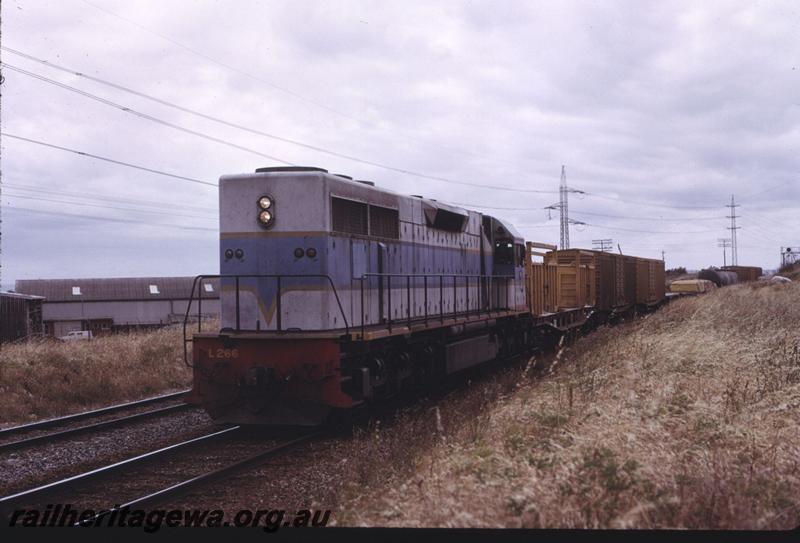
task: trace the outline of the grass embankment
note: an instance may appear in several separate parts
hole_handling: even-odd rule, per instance
[[[800,522],[800,283],[727,287],[701,297],[682,299],[637,322],[600,330],[563,350],[545,373],[516,370],[517,383],[511,386],[485,385],[454,401],[445,400],[435,412],[420,413],[359,439],[361,453],[350,463],[354,485],[345,491],[337,518],[339,525],[657,528],[791,528]]]
[[[128,333],[95,338],[90,341],[61,342],[50,340],[4,345],[0,351],[0,423],[19,423],[68,414],[120,402],[138,399],[189,386],[191,373],[183,362],[182,335],[180,329],[172,328],[155,331]]]
[[[793,263],[782,266],[778,271],[778,275],[791,279],[794,281],[800,281],[800,263]]]

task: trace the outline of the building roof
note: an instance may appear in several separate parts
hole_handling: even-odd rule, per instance
[[[25,294],[14,292],[0,292],[0,297],[15,298],[19,299],[34,300],[43,300],[45,297],[40,296]]]
[[[49,302],[100,301],[174,299],[189,299],[195,277],[140,277],[133,278],[55,279],[17,280],[14,288],[17,293],[42,296]],[[219,299],[219,279],[214,279],[203,280],[202,295],[204,299]],[[194,298],[198,297],[199,288],[195,288]]]

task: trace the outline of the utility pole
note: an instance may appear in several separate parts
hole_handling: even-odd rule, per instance
[[[2,291],[2,201],[2,181],[0,181],[0,291]],[[3,75],[0,75],[0,86],[4,83],[5,79]],[[2,96],[2,92],[0,92],[0,96]],[[2,153],[0,150],[0,156]]]
[[[731,244],[732,242],[730,238],[718,238],[718,247],[723,248],[723,267],[727,267],[726,256],[726,249],[733,246]]]
[[[569,249],[570,244],[569,239],[569,229],[568,206],[568,196],[566,180],[565,165],[562,165],[559,193],[560,199],[560,244],[562,249]]]
[[[594,251],[595,250],[599,250],[605,252],[611,252],[613,249],[613,239],[597,239],[592,241]]]
[[[731,209],[730,215],[726,217],[731,219],[731,226],[726,229],[731,230],[731,260],[733,266],[738,265],[738,251],[736,231],[741,228],[736,226],[736,220],[739,216],[735,212],[735,208],[740,206],[734,203],[734,196],[732,193],[731,198],[731,203],[725,206]]]

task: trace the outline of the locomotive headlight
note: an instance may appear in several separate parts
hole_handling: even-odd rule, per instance
[[[258,220],[261,226],[265,228],[271,228],[275,220],[274,213],[274,201],[272,197],[268,195],[263,195],[257,200]]]

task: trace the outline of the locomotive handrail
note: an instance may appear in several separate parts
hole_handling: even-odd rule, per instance
[[[326,279],[332,290],[345,325],[345,335],[349,335],[350,327],[338,293],[331,277],[326,274],[217,274],[213,275],[199,275],[194,278],[188,301],[183,323],[184,357],[184,361],[187,366],[191,367],[188,356],[188,344],[191,340],[187,338],[187,326],[189,319],[195,291],[199,280],[201,287],[198,291],[197,304],[198,310],[197,314],[198,320],[198,333],[202,332],[202,284],[205,279],[235,279],[236,332],[240,332],[240,285],[239,280],[243,278],[250,279],[276,279],[277,283],[276,300],[276,326],[278,332],[292,332],[292,330],[283,330],[281,322],[281,287],[282,279],[309,278]],[[222,313],[222,289],[220,280],[220,317]]]
[[[361,336],[364,337],[366,328],[365,315],[364,282],[371,277],[387,278],[388,302],[388,316],[385,320],[388,330],[391,331],[392,325],[397,320],[392,318],[392,291],[391,284],[392,278],[404,278],[406,282],[406,320],[409,327],[412,321],[411,310],[411,278],[417,279],[422,278],[424,283],[424,314],[423,318],[426,326],[429,318],[428,309],[428,278],[438,278],[439,304],[439,316],[440,322],[444,323],[445,316],[443,307],[444,297],[444,278],[452,278],[453,298],[453,319],[458,315],[457,302],[457,280],[461,278],[465,279],[466,297],[465,314],[470,315],[469,292],[469,279],[474,278],[478,279],[479,295],[477,313],[483,311],[483,297],[485,281],[489,280],[489,304],[486,311],[508,309],[508,281],[515,279],[514,275],[447,274],[443,273],[418,274],[383,273],[364,273],[360,278],[361,328]],[[497,292],[497,299],[492,309],[491,291],[495,280],[502,280],[504,284],[505,297],[504,306],[500,309],[499,288]],[[383,317],[379,315],[379,319]]]

